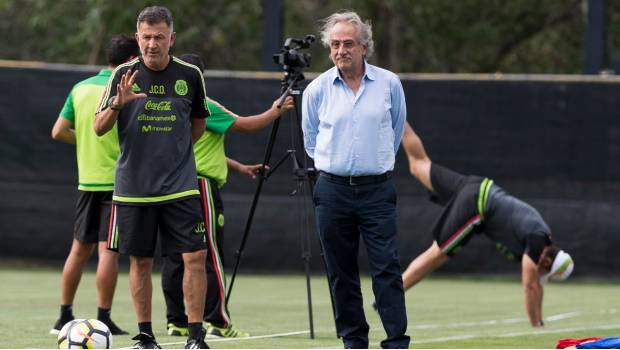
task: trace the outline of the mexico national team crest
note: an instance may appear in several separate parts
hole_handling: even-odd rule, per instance
[[[174,87],[175,91],[178,95],[182,96],[186,95],[188,91],[188,87],[186,81],[184,80],[177,80]]]

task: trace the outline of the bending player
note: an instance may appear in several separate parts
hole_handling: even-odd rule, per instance
[[[543,326],[542,315],[543,283],[549,279],[564,280],[571,274],[574,266],[572,257],[552,244],[550,229],[536,209],[506,192],[489,178],[462,175],[440,165],[434,164],[427,155],[420,139],[407,122],[402,141],[402,145],[408,157],[411,173],[433,194],[432,198],[445,207],[432,230],[434,241],[428,249],[412,261],[402,276],[405,291],[419,282],[431,272],[444,264],[476,234],[483,234],[495,242],[499,250],[512,260],[521,262],[523,285],[526,311],[531,325],[535,327]]]

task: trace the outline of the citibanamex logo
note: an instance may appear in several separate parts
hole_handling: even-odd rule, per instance
[[[171,101],[166,101],[154,102],[150,100],[146,102],[145,107],[146,110],[157,111],[170,111],[171,109]]]

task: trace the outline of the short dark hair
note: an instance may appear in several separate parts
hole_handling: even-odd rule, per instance
[[[179,55],[179,59],[196,66],[200,69],[201,73],[205,69],[205,65],[200,55],[192,53],[187,53],[180,56]]]
[[[137,27],[139,27],[140,23],[145,22],[150,25],[153,25],[158,23],[165,22],[170,29],[174,28],[173,27],[173,20],[171,11],[167,8],[162,6],[151,6],[143,9],[138,16],[137,21]]]
[[[138,44],[135,38],[124,34],[120,34],[115,36],[111,39],[107,49],[107,56],[108,64],[113,66],[117,66],[129,60],[132,56],[136,57],[140,55],[140,52]]]

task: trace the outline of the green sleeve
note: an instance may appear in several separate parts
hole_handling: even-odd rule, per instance
[[[217,102],[209,98],[207,103],[210,115],[206,120],[206,130],[216,133],[221,134],[227,133],[226,132],[235,121],[236,115]]]
[[[74,108],[73,103],[73,97],[72,99],[73,92],[71,92],[68,96],[60,113],[60,117],[61,116],[65,119],[73,123],[75,122]]]

